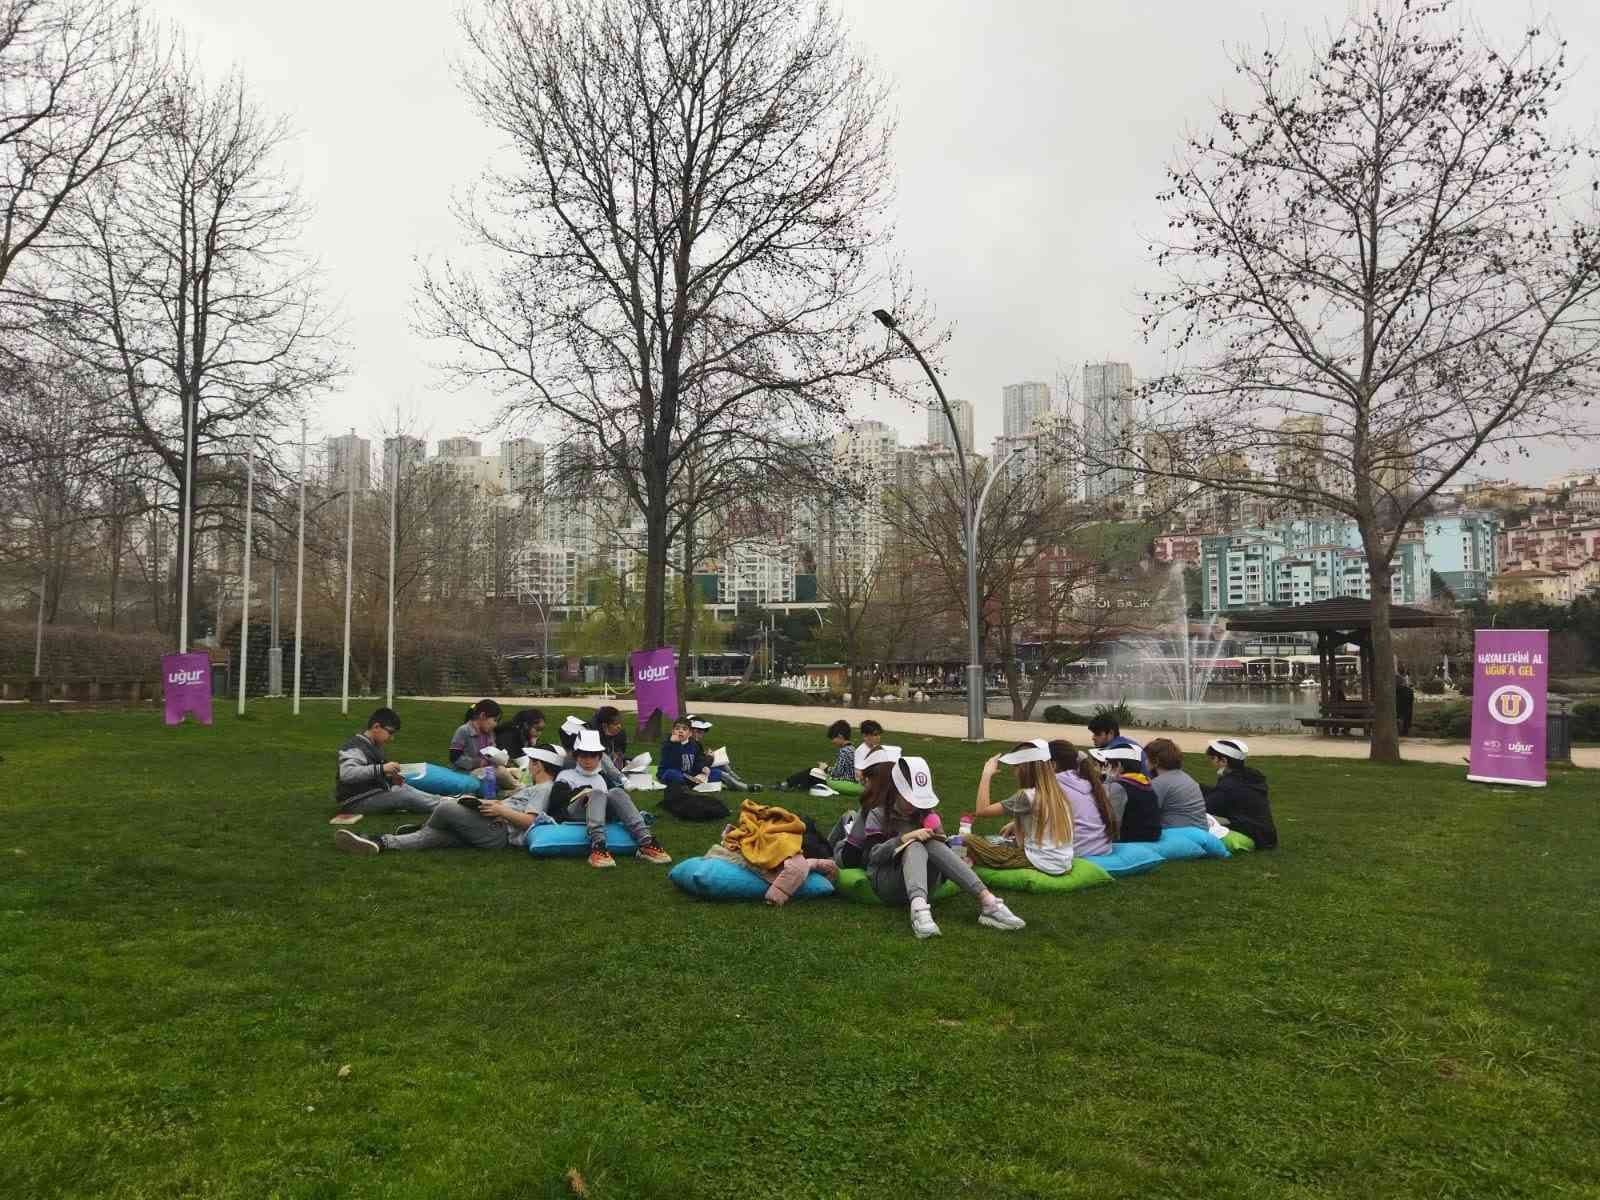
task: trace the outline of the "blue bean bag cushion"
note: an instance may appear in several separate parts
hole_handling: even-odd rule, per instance
[[[1104,855],[1079,856],[1079,860],[1097,865],[1114,877],[1118,877],[1146,872],[1160,865],[1164,860],[1151,843],[1129,842],[1114,844],[1112,852]]]
[[[723,859],[702,856],[686,859],[674,865],[668,876],[673,883],[689,894],[710,899],[763,900],[770,886],[760,875],[746,867]],[[833,885],[825,876],[812,872],[791,899],[825,897],[833,894]]]
[[[1245,853],[1254,851],[1256,846],[1252,838],[1236,830],[1230,830],[1221,840],[1223,844],[1231,853]]]
[[[1164,828],[1160,839],[1153,843],[1143,843],[1167,860],[1231,857],[1227,847],[1206,829],[1192,827]]]
[[[1077,857],[1070,871],[1059,875],[1048,874],[1030,868],[996,869],[978,866],[973,869],[980,878],[994,890],[1015,890],[1040,893],[1069,892],[1112,882],[1112,876],[1099,866],[1083,857]]]
[[[530,854],[537,857],[587,856],[589,849],[587,826],[584,821],[536,825],[527,836],[527,847]],[[639,844],[625,827],[617,823],[608,823],[605,827],[607,850],[614,855],[636,853]]]
[[[402,779],[410,786],[427,794],[452,796],[463,795],[481,795],[481,781],[472,775],[430,763],[402,765]]]
[[[844,898],[858,903],[883,904],[862,868],[840,868],[835,891]],[[958,895],[961,889],[951,880],[945,879],[930,893],[930,902]]]

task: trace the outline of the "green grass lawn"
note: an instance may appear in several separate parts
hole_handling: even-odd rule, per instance
[[[1029,928],[1013,935],[980,928],[967,896],[937,906],[944,937],[917,943],[902,912],[829,901],[719,905],[687,899],[656,868],[625,859],[611,873],[507,851],[347,857],[334,851],[330,796],[334,746],[360,722],[313,701],[298,720],[274,702],[206,727],[164,728],[152,713],[0,711],[0,1197],[560,1197],[576,1167],[593,1197],[1536,1197],[1600,1195],[1599,789],[1593,773],[1563,772],[1541,793],[1467,785],[1463,768],[1265,759],[1284,848],[1228,860],[1181,863],[1081,894],[1012,897]],[[767,782],[828,752],[820,728],[724,719],[713,734],[747,775]],[[948,812],[968,808],[983,749],[890,734],[931,761]],[[461,714],[455,706],[409,704],[391,758],[438,757]],[[664,819],[656,828],[674,856],[700,854],[718,830]],[[831,820],[840,806],[802,796],[793,805]],[[398,818],[366,818],[359,830],[393,828]]]

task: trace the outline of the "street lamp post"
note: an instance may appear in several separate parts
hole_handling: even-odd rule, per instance
[[[952,433],[964,488],[964,538],[966,555],[969,661],[967,668],[967,741],[974,742],[984,741],[985,686],[980,643],[977,576],[976,515],[973,502],[971,477],[968,471],[960,433],[950,405],[931,365],[886,309],[877,309],[872,314],[885,328],[896,334],[922,367],[934,388]]]

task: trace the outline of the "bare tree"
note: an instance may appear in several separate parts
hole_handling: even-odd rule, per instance
[[[448,367],[460,385],[488,381],[507,396],[508,418],[554,417],[605,453],[617,483],[643,519],[645,539],[644,635],[648,644],[666,641],[666,583],[676,467],[715,428],[794,429],[819,414],[843,415],[848,385],[863,378],[896,387],[889,369],[903,351],[874,337],[867,310],[888,303],[915,334],[927,324],[886,258],[890,169],[886,90],[850,46],[831,3],[767,0],[485,0],[480,17],[465,24],[472,57],[463,85],[484,121],[507,137],[515,164],[486,178],[485,196],[460,212],[465,227],[489,264],[481,274],[451,267],[425,272],[417,311],[420,328],[456,347]],[[691,410],[688,397],[711,398]]]
[[[256,441],[259,492],[277,476],[272,439],[296,407],[341,375],[335,331],[320,299],[318,273],[298,244],[307,210],[296,190],[285,181],[279,159],[289,135],[285,123],[261,112],[237,75],[210,84],[182,60],[162,82],[156,119],[134,158],[73,198],[70,237],[52,256],[57,288],[40,303],[62,316],[62,343],[116,382],[122,419],[112,434],[152,453],[163,467],[163,492],[180,516],[178,563],[191,565],[206,520],[232,519],[239,506],[228,485],[236,473],[218,465]],[[184,475],[185,443],[195,446],[193,489]],[[184,511],[191,513],[189,533],[184,539]]]
[[[1216,129],[1190,136],[1169,172],[1167,235],[1153,249],[1171,284],[1148,298],[1147,337],[1168,337],[1183,363],[1147,387],[1149,421],[1170,461],[1154,462],[1142,442],[1121,450],[1150,473],[1344,515],[1357,524],[1371,582],[1376,691],[1371,757],[1395,761],[1399,752],[1392,687],[1391,564],[1404,526],[1446,482],[1488,454],[1522,451],[1541,438],[1582,433],[1580,409],[1592,392],[1600,338],[1592,304],[1600,279],[1595,227],[1562,207],[1587,148],[1551,133],[1550,108],[1567,74],[1562,45],[1535,28],[1508,52],[1496,49],[1453,19],[1451,1],[1387,5],[1316,44],[1303,67],[1273,49],[1240,55],[1236,65],[1253,104],[1218,110]]]
[[[4,287],[16,261],[37,244],[75,193],[134,154],[145,132],[161,64],[154,40],[136,4],[118,0],[0,0],[0,287]]]

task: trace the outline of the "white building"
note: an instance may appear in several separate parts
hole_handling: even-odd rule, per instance
[[[794,602],[798,555],[793,547],[781,542],[747,540],[735,542],[716,564],[718,604],[744,606],[750,605],[763,606]]]
[[[1035,418],[1051,409],[1051,394],[1049,384],[1037,381],[1028,381],[1002,387],[1003,417],[1003,437],[1022,437],[1031,431]]]
[[[502,444],[499,456],[497,482],[502,491],[518,495],[538,494],[544,485],[546,447],[532,438],[513,438]]]
[[[371,443],[369,439],[358,437],[353,430],[345,435],[325,439],[325,468],[329,488],[353,487],[359,493],[370,489],[372,482]]]
[[[1084,364],[1082,435],[1091,461],[1085,484],[1086,498],[1092,501],[1133,494],[1134,475],[1131,469],[1106,465],[1122,459],[1121,448],[1129,445],[1134,434],[1134,382],[1131,364],[1108,362]]]
[[[946,447],[951,450],[956,449],[956,439],[951,430],[949,421],[942,406],[936,402],[928,408],[927,421],[927,441],[929,445]],[[967,401],[957,399],[950,401],[951,412],[960,435],[960,448],[969,456],[974,447],[974,407]]]
[[[818,506],[816,533],[818,563],[822,572],[853,571],[864,575],[873,568],[888,543],[889,534],[884,517],[884,491],[897,481],[898,434],[890,427],[876,420],[855,423],[834,438],[831,457],[840,477],[860,484],[862,495]]]

